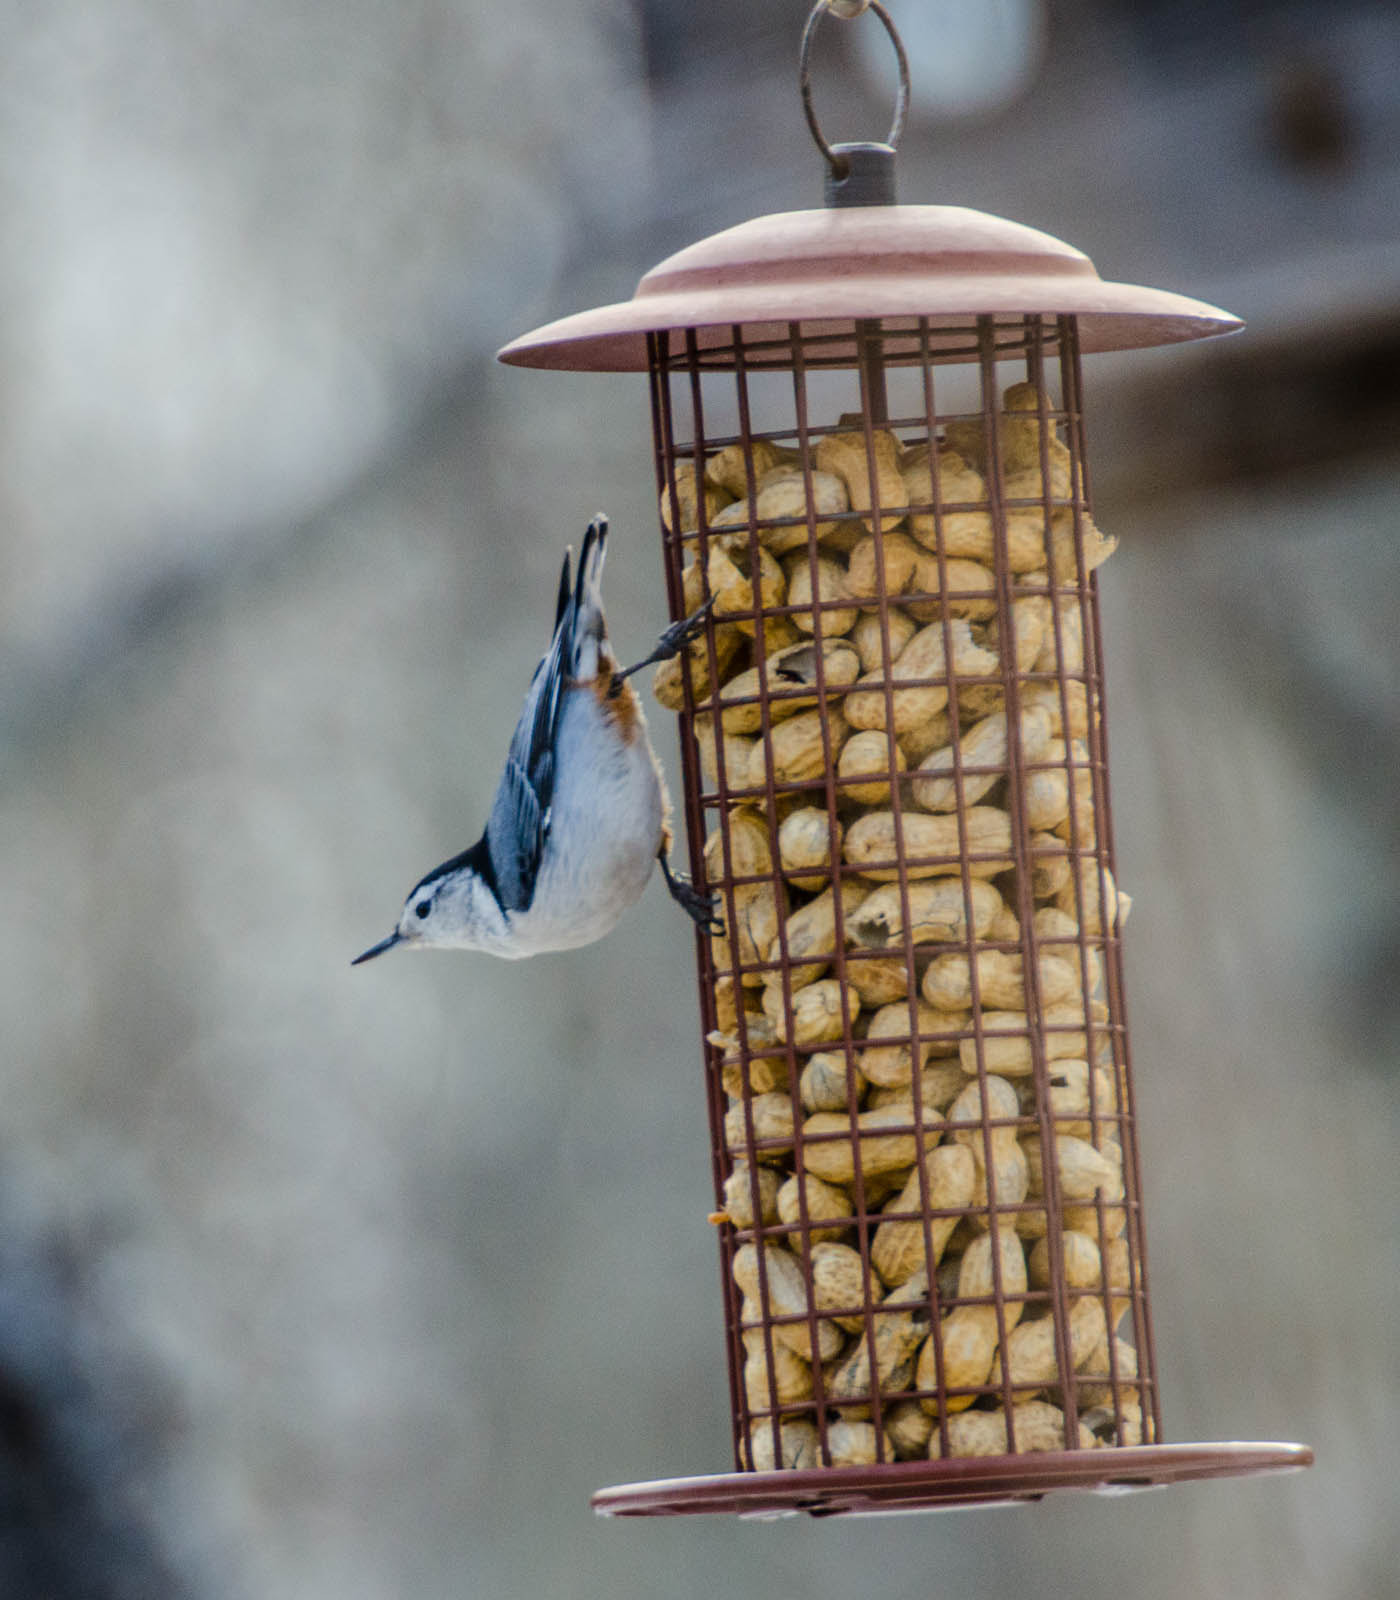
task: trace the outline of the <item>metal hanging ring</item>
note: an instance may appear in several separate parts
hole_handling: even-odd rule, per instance
[[[799,83],[804,111],[813,139],[832,170],[838,174],[841,161],[823,135],[813,108],[809,59],[811,48],[820,20],[829,10],[846,19],[860,13],[838,8],[834,0],[817,0],[808,18],[801,41],[799,68]],[[877,17],[884,26],[896,54],[899,75],[898,90],[893,121],[885,143],[894,148],[903,132],[908,110],[910,84],[908,62],[902,41],[887,10],[879,0],[869,0],[866,8]]]

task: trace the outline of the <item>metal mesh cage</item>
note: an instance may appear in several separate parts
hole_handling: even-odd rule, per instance
[[[980,318],[957,328],[901,336],[901,372],[886,367],[879,323],[861,325],[855,359],[793,325],[787,342],[698,347],[692,335],[654,335],[653,392],[669,592],[676,616],[713,597],[712,624],[688,656],[659,670],[656,695],[681,713],[686,808],[696,875],[719,894],[726,933],[701,947],[699,962],[738,1468],[849,1467],[904,1459],[1136,1445],[1159,1438],[1119,940],[1127,904],[1114,875],[1095,568],[1114,548],[1090,517],[1074,318]],[[977,385],[945,400],[939,361],[974,360]]]

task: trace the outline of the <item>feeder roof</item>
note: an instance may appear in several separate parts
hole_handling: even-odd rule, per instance
[[[1225,311],[1170,292],[1102,280],[1087,255],[1043,231],[963,207],[895,205],[793,211],[756,218],[699,241],[664,260],[645,274],[631,300],[565,317],[517,338],[498,352],[503,363],[530,367],[598,371],[647,370],[647,333],[695,328],[700,352],[731,346],[734,325],[743,325],[746,342],[786,341],[793,322],[807,335],[853,335],[855,320],[880,318],[884,335],[903,332],[914,336],[885,343],[886,361],[919,360],[918,320],[928,319],[932,359],[969,359],[966,339],[949,340],[941,351],[935,334],[985,314],[1017,321],[1027,315],[1075,315],[1084,352],[1148,347],[1237,331],[1243,323]]]

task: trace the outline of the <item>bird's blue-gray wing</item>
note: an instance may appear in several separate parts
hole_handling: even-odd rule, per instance
[[[566,554],[562,570],[555,630],[549,650],[536,668],[515,730],[485,832],[500,904],[507,911],[525,910],[531,903],[547,833],[554,782],[554,746],[562,695],[573,650],[573,627],[576,609],[570,585],[570,557]]]

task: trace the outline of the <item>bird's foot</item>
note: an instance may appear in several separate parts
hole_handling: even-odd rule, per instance
[[[700,929],[717,936],[724,935],[725,925],[716,913],[721,897],[698,889],[685,877],[672,870],[667,856],[663,853],[658,857],[668,891],[673,899],[682,907]]]
[[[610,692],[614,694],[619,693],[623,682],[646,666],[674,658],[702,631],[714,606],[716,597],[712,596],[689,616],[669,625],[661,634],[652,652],[630,667],[614,674]]]
[[[716,894],[707,894],[697,889],[684,879],[678,879],[671,887],[672,896],[694,921],[697,927],[716,936],[724,936],[725,924],[717,912],[721,898]]]
[[[658,661],[673,658],[704,629],[716,602],[716,596],[712,595],[704,603],[688,616],[668,626],[659,637],[652,659]]]

